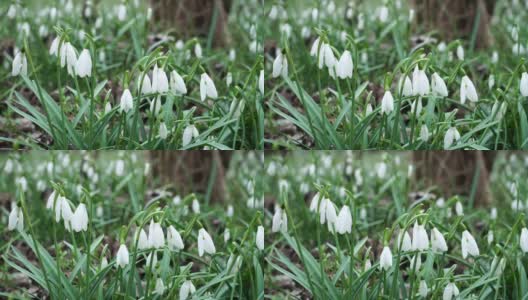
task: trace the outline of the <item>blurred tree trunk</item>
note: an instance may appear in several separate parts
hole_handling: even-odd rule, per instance
[[[188,38],[199,36],[207,36],[214,18],[216,17],[216,21],[214,25],[214,37],[213,42],[215,46],[223,46],[230,43],[230,38],[227,23],[228,14],[231,4],[231,0],[151,0],[151,6],[154,12],[153,16],[157,24],[167,29],[171,29]]]
[[[495,151],[466,151],[460,150],[458,151],[413,151],[413,158],[416,168],[416,178],[422,179],[427,186],[433,185],[437,186],[444,195],[448,197],[455,195],[460,195],[469,196],[471,191],[471,185],[478,170],[479,174],[474,202],[476,206],[485,206],[490,204],[492,198],[489,179],[497,152]]]
[[[439,31],[440,37],[448,41],[459,38],[464,38],[468,39],[471,35],[476,22],[478,22],[476,42],[476,47],[482,48],[487,47],[493,43],[493,39],[489,31],[491,18],[495,6],[496,0],[411,0],[416,12],[416,19],[419,25],[424,26],[426,30]]]
[[[169,184],[174,186],[178,194],[184,196],[191,192],[206,193],[208,186],[210,180],[214,180],[211,195],[211,201],[223,201],[225,194],[225,176],[232,154],[230,151],[198,151],[150,151],[150,158],[152,165],[152,173],[155,180],[159,180],[161,184]]]

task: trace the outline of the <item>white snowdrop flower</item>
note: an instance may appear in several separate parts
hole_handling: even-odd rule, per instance
[[[365,272],[371,269],[372,268],[372,264],[370,260],[370,259],[367,258],[364,265],[364,270]]]
[[[517,43],[512,46],[512,53],[515,55],[523,55],[526,51],[525,47],[521,44],[519,43]]]
[[[14,230],[15,228],[20,231],[23,231],[24,227],[24,219],[22,209],[20,208],[15,204],[12,209],[9,215],[8,222],[8,230]]]
[[[228,205],[226,212],[226,214],[228,217],[232,217],[234,214],[234,209],[232,205]]]
[[[454,143],[460,139],[460,134],[456,128],[457,127],[450,127],[447,131],[444,137],[444,149],[449,149]]]
[[[528,97],[528,74],[527,72],[523,72],[521,76],[520,85],[520,91],[522,96],[524,97]]]
[[[83,231],[87,231],[88,225],[88,215],[87,211],[86,206],[84,203],[80,203],[73,214],[71,222],[72,229],[77,232]]]
[[[87,77],[91,77],[92,73],[92,60],[90,54],[90,52],[86,49],[84,49],[79,56],[79,57],[76,64],[76,75],[82,78]]]
[[[456,52],[457,58],[461,61],[465,60],[464,59],[464,50],[462,46],[460,45],[459,44],[456,50]]]
[[[421,98],[420,98],[416,100],[414,100],[411,104],[411,112],[412,114],[416,114],[416,116],[419,116],[423,108],[421,100]]]
[[[115,174],[120,177],[124,175],[125,166],[125,162],[124,161],[120,159],[115,162]]]
[[[230,72],[228,72],[226,76],[226,83],[227,87],[231,87],[229,86],[231,85],[233,80],[232,73]]]
[[[273,5],[271,8],[269,13],[268,16],[271,20],[276,20],[278,16],[278,9],[276,5]]]
[[[236,53],[235,49],[230,49],[229,54],[229,60],[231,61],[235,61],[236,57]]]
[[[54,56],[58,56],[59,54],[59,47],[61,40],[59,36],[57,36],[52,42],[50,48],[50,52],[49,50],[50,55]]]
[[[157,278],[155,286],[155,293],[159,295],[163,295],[165,290],[165,286],[162,279],[161,278]]]
[[[373,111],[372,105],[369,102],[366,107],[365,116],[366,116],[370,115]]]
[[[60,197],[61,201],[60,202],[60,215],[58,219],[56,214],[56,221],[58,222],[61,217],[64,221],[64,225],[65,227],[69,232],[71,229],[71,220],[73,216],[73,213],[70,205],[68,200],[64,197]]]
[[[157,64],[156,64],[153,71],[152,78],[152,92],[159,93],[165,93],[169,91],[169,84],[167,76],[165,72],[162,68],[158,68]]]
[[[107,114],[111,112],[112,108],[112,106],[110,102],[107,102],[105,105],[104,113]]]
[[[494,240],[494,236],[493,231],[489,231],[487,237],[488,244],[490,245],[492,244]]]
[[[494,87],[495,83],[495,78],[493,74],[488,78],[488,87],[490,90]]]
[[[381,255],[380,256],[380,260],[379,265],[381,270],[382,269],[386,271],[390,269],[392,266],[392,255],[391,251],[389,247],[385,246],[382,251]]]
[[[264,250],[264,227],[262,226],[258,226],[256,236],[256,245],[259,250]]]
[[[442,41],[442,42],[439,43],[437,47],[438,51],[443,52],[447,49],[447,47],[446,43]]]
[[[125,244],[121,244],[117,253],[116,259],[116,263],[119,267],[123,268],[129,264],[129,253],[127,248]]]
[[[165,140],[168,136],[168,130],[166,126],[165,122],[161,122],[160,125],[159,129],[159,133],[160,139],[161,139]]]
[[[192,209],[193,213],[198,214],[200,213],[200,205],[197,199],[193,199],[192,204]]]
[[[108,265],[108,261],[106,257],[104,255],[101,259],[101,269],[105,269]]]
[[[196,289],[192,282],[190,280],[186,280],[182,285],[179,291],[179,300],[185,300],[189,298],[194,292],[195,294]]]
[[[413,232],[412,241],[412,249],[414,250],[423,251],[428,249],[429,247],[429,239],[426,231],[424,225],[419,225],[417,221],[416,221],[413,227],[412,234]]]
[[[497,64],[499,60],[499,55],[497,51],[495,51],[492,53],[492,57],[491,59],[492,63]]]
[[[231,235],[230,237],[230,231],[229,229],[225,229],[224,234],[224,243],[227,243],[230,239]]]
[[[140,94],[144,95],[149,94],[153,92],[152,88],[152,84],[150,78],[148,74],[141,74],[139,79],[138,82],[138,89],[140,93]]]
[[[77,57],[75,49],[71,43],[69,42],[65,42],[67,43],[63,43],[59,51],[61,67],[67,67],[68,74],[72,76],[76,75],[75,74],[75,70],[77,62]]]
[[[148,239],[148,243],[149,247],[158,248],[162,248],[165,244],[165,239],[163,231],[160,224],[158,223],[153,223],[153,221],[152,220],[149,228]]]
[[[283,55],[281,51],[277,51],[279,52],[273,63],[272,76],[274,78],[276,78],[282,75],[282,76],[287,77],[288,75],[288,65],[287,56]]]
[[[9,174],[13,171],[14,167],[13,161],[10,159],[8,159],[5,163],[4,168],[4,172],[8,174]]]
[[[142,229],[140,229],[136,232],[137,244],[137,248],[140,250],[148,249],[149,248],[148,239],[146,232]]]
[[[317,57],[321,47],[322,47],[322,42],[319,36],[314,42],[312,45],[310,52],[310,55],[314,57]]]
[[[155,115],[159,115],[162,105],[161,100],[161,96],[157,96],[157,97],[151,100],[150,103],[150,111]]]
[[[315,212],[317,212],[318,208],[319,208],[320,202],[322,199],[322,197],[320,193],[318,191],[312,198],[310,205],[310,211]]]
[[[259,75],[258,84],[259,90],[262,95],[264,95],[264,70],[261,70]]]
[[[189,124],[184,130],[182,138],[182,146],[184,147],[190,144],[190,142],[194,139],[199,136],[199,132],[198,131],[194,124]]]
[[[479,249],[477,244],[473,236],[466,230],[462,233],[461,244],[462,255],[464,259],[467,258],[468,254],[472,256],[478,256],[479,254]]]
[[[336,66],[336,74],[340,79],[352,78],[354,65],[352,60],[351,53],[347,50],[345,51],[344,51],[339,60]]]
[[[466,76],[465,75],[462,79],[461,83],[460,92],[461,103],[464,104],[466,100],[467,99],[468,99],[473,102],[477,102],[478,100],[478,95],[476,91],[475,87],[472,81]]]
[[[282,232],[287,232],[287,223],[288,223],[286,211],[277,206],[275,209],[275,212],[272,219],[272,232],[278,232],[279,230]]]
[[[335,223],[336,231],[341,234],[350,233],[351,233],[352,227],[352,218],[351,214],[350,209],[347,205],[344,205],[341,209],[337,217],[336,224]]]
[[[208,97],[212,99],[216,99],[218,96],[216,88],[214,83],[210,77],[205,73],[204,72],[201,76],[200,85],[200,92],[201,100],[203,101]]]
[[[429,80],[424,70],[420,70],[417,65],[413,72],[412,78],[413,94],[413,95],[418,96],[424,96],[430,93],[430,87]]]
[[[411,258],[410,263],[409,269],[412,271],[417,272],[419,272],[422,262],[421,260],[421,256],[420,254],[416,254]]]
[[[496,207],[492,207],[490,211],[490,219],[495,220],[497,219],[497,209]]]
[[[435,95],[443,97],[447,97],[448,96],[448,92],[447,87],[443,79],[435,72],[432,76],[431,82],[432,90]]]
[[[127,8],[125,4],[121,4],[117,6],[117,12],[116,14],[119,21],[122,22],[126,20],[127,16]]]
[[[405,76],[405,77],[400,78],[399,87],[399,91],[401,91],[401,95],[404,97],[408,97],[413,95],[413,88],[411,78],[410,80],[409,76]]]
[[[198,236],[198,240],[197,245],[198,243],[198,248],[199,256],[202,257],[204,253],[212,254],[216,254],[216,249],[212,239],[208,232],[204,229],[202,227],[199,231]]]
[[[525,206],[521,200],[515,199],[517,200],[513,200],[511,206],[512,210],[517,211],[521,211],[525,209]]]
[[[528,252],[528,231],[526,227],[524,227],[523,229],[522,227],[520,238],[520,246],[524,254]]]
[[[319,61],[319,66],[320,70],[322,67],[321,58],[323,61],[325,66],[331,70],[336,70],[334,69],[333,69],[337,62],[337,60],[334,55],[333,51],[330,45],[326,43],[322,45],[321,51],[323,55],[319,57],[320,63]]]
[[[401,244],[401,251],[405,252],[409,251],[413,251],[412,246],[411,238],[407,231],[402,231],[398,236],[397,245],[399,248]]]
[[[429,290],[425,280],[421,280],[419,286],[419,295],[424,298],[427,297]]]
[[[463,207],[460,201],[457,201],[455,204],[455,211],[458,216],[463,216],[464,214]]]
[[[133,108],[133,99],[129,89],[125,89],[121,97],[120,104],[120,109],[122,113],[123,111],[126,113]]]
[[[198,58],[202,58],[202,49],[200,43],[196,43],[194,49],[195,56]]]
[[[170,89],[177,95],[184,95],[187,93],[187,89],[184,80],[176,70],[173,70],[170,74]]]
[[[448,251],[448,247],[444,237],[442,233],[441,233],[436,227],[431,230],[431,247],[433,251],[443,253]]]
[[[16,4],[11,4],[8,9],[7,13],[7,17],[10,19],[14,19],[15,18],[17,13],[17,9]]]
[[[514,42],[517,42],[518,40],[518,28],[515,26],[511,28],[511,36]]]
[[[363,206],[360,210],[360,214],[359,215],[360,219],[366,221],[367,219],[367,211]]]
[[[459,290],[456,285],[452,282],[451,282],[446,285],[446,286],[443,293],[443,300],[451,300],[455,298],[459,295]]]
[[[184,244],[181,236],[179,232],[171,225],[170,225],[167,230],[167,243],[170,250],[175,251],[181,250],[184,249]]]
[[[430,133],[428,129],[427,125],[423,124],[421,127],[420,132],[420,138],[423,142],[427,142],[428,141],[430,137]]]
[[[386,91],[382,99],[381,108],[381,113],[384,114],[388,115],[389,114],[394,110],[394,100],[392,95],[390,91]]]
[[[388,20],[389,15],[389,11],[388,7],[384,6],[381,6],[378,11],[378,18],[381,23],[386,23]]]
[[[22,52],[18,52],[15,56],[12,63],[12,76],[16,76],[20,75],[23,76],[27,76],[27,60],[25,54]]]
[[[335,206],[333,202],[329,199],[327,198],[323,198],[325,199],[322,199],[319,207],[320,221],[321,224],[327,223],[328,229],[330,231],[334,231],[335,227],[335,223],[337,219],[337,215]]]

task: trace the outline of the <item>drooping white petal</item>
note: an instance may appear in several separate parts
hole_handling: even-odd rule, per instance
[[[264,227],[262,226],[258,226],[257,230],[256,239],[256,245],[259,250],[264,250]]]
[[[202,227],[199,231],[198,236],[198,248],[199,256],[201,257],[205,253],[211,254],[215,254],[216,253],[216,249],[212,239],[208,232],[204,229]]]
[[[90,54],[90,52],[86,49],[84,49],[79,56],[78,60],[77,60],[75,68],[76,68],[76,75],[82,78],[87,77],[91,77],[92,73],[92,60]]]
[[[125,244],[121,244],[117,253],[116,262],[117,265],[122,268],[129,264],[129,253],[127,248]]]
[[[382,251],[381,255],[380,256],[380,268],[386,271],[390,269],[392,266],[392,255],[391,251],[389,247],[385,246]]]

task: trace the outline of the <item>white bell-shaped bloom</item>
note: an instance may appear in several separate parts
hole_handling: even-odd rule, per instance
[[[288,223],[286,211],[280,208],[281,207],[275,207],[275,212],[272,219],[272,232],[277,232],[281,229],[281,232],[287,232],[287,225]]]
[[[264,250],[264,227],[262,226],[258,226],[256,236],[256,245],[259,250]]]
[[[15,4],[11,4],[8,9],[7,14],[6,14],[9,19],[14,19],[16,17],[17,13],[17,5]]]
[[[425,280],[421,280],[419,286],[419,295],[424,298],[426,298],[429,292],[429,290]]]
[[[148,241],[148,237],[144,229],[140,229],[137,233],[138,237],[137,235],[138,242],[137,243],[137,248],[140,250],[148,249],[149,247]]]
[[[313,212],[317,212],[318,209],[320,205],[320,201],[322,200],[322,197],[320,193],[318,191],[312,198],[310,205],[310,206],[309,210]]]
[[[330,69],[333,70],[333,69],[337,62],[337,60],[334,55],[333,51],[330,45],[328,44],[323,44],[321,51],[322,51],[323,55],[320,59],[322,58],[325,66]],[[322,67],[321,62],[320,64],[319,63],[321,69]]]
[[[424,143],[428,141],[430,137],[430,133],[428,128],[427,125],[423,124],[421,127],[420,134],[420,138]]]
[[[27,60],[25,54],[22,52],[18,52],[15,56],[12,63],[12,76],[17,76],[19,75],[23,76],[27,76]]]
[[[62,218],[64,222],[65,227],[69,232],[71,229],[71,220],[73,216],[73,213],[70,205],[68,200],[66,198],[62,197],[61,196],[60,209],[60,217]]]
[[[464,104],[466,100],[467,99],[468,99],[473,102],[477,102],[478,100],[478,95],[476,91],[475,87],[472,81],[466,76],[465,75],[462,79],[461,83],[460,92],[461,103]]]
[[[458,217],[459,216],[463,216],[464,214],[463,207],[460,201],[457,201],[455,204],[455,211]]]
[[[412,234],[413,232],[412,241],[412,249],[414,250],[423,251],[428,249],[429,247],[429,239],[426,231],[424,225],[419,225],[417,221],[416,221],[413,227]]]
[[[420,70],[417,65],[413,72],[413,77],[412,81],[413,89],[413,95],[418,96],[424,96],[430,93],[430,85],[429,80],[424,70]]]
[[[86,49],[84,49],[79,56],[79,57],[76,64],[76,75],[82,78],[87,77],[91,77],[92,73],[92,60],[90,54],[90,52]]]
[[[52,42],[50,46],[50,52],[49,50],[50,55],[54,56],[58,56],[59,54],[59,47],[61,40],[59,36],[57,36]]]
[[[326,198],[321,201],[319,208],[320,220],[321,225],[322,224],[327,223],[328,228],[330,231],[334,231],[334,226],[337,219],[337,215],[335,205],[330,199]]]
[[[262,95],[264,95],[264,70],[261,70],[260,73],[258,83],[259,90]]]
[[[198,233],[198,242],[197,240],[198,247],[198,251],[200,258],[205,253],[211,254],[215,254],[216,253],[216,249],[212,239],[208,232],[205,229],[201,228]]]
[[[405,77],[400,78],[399,87],[399,91],[401,91],[401,95],[404,97],[408,97],[413,95],[413,88],[411,78],[410,80],[409,76],[405,76]]]
[[[68,74],[72,76],[76,75],[75,74],[77,61],[77,56],[76,51],[72,44],[69,42],[67,42],[62,44],[60,51],[61,67],[67,67]]]
[[[443,293],[443,300],[451,300],[453,299],[459,295],[459,290],[456,285],[452,282],[451,282],[446,285],[446,286]]]
[[[187,93],[187,89],[185,83],[183,79],[176,70],[173,70],[170,75],[170,87],[173,92],[177,95],[184,95]]]
[[[495,83],[495,77],[493,74],[489,76],[488,81],[488,87],[490,90],[494,87]]]
[[[398,236],[397,245],[399,248],[401,244],[401,251],[407,252],[408,251],[413,251],[411,238],[407,231],[402,231]]]
[[[202,48],[200,44],[201,43],[196,43],[194,49],[195,56],[198,58],[202,58]]]
[[[190,280],[186,280],[182,285],[179,291],[179,300],[185,300],[189,299],[189,295],[190,297],[194,292],[195,294],[196,289],[192,282]]]
[[[175,251],[181,250],[184,248],[184,244],[181,235],[172,225],[168,227],[167,232],[167,240],[168,246],[170,250]]]
[[[460,45],[459,45],[456,50],[456,54],[458,59],[462,61],[464,60],[464,48]]]
[[[337,217],[336,224],[335,223],[336,231],[341,234],[350,233],[351,233],[352,227],[352,217],[349,206],[345,205],[341,209]]]
[[[382,99],[381,108],[381,113],[384,114],[390,114],[394,109],[394,100],[392,95],[390,91],[386,91]]]
[[[111,112],[112,108],[112,106],[110,102],[107,102],[105,105],[104,113],[107,114]]]
[[[88,215],[87,211],[86,206],[84,203],[80,203],[76,209],[72,217],[71,224],[73,230],[77,232],[83,231],[87,231],[88,227]]]
[[[289,76],[288,75],[288,65],[287,56],[283,55],[281,51],[279,51],[279,52],[273,63],[272,76],[273,78],[277,78],[281,75],[285,77]]]
[[[444,237],[442,233],[441,233],[436,227],[431,230],[431,247],[433,251],[439,252],[443,253],[448,251],[448,247]]]
[[[125,89],[125,90],[122,95],[120,101],[120,109],[122,113],[123,111],[126,113],[132,109],[133,109],[133,99],[131,93],[129,89]]]
[[[466,230],[462,233],[461,244],[462,255],[464,259],[469,255],[474,256],[478,256],[479,254],[479,249],[477,244],[473,236]]]
[[[155,286],[155,293],[159,295],[163,295],[165,290],[165,286],[162,279],[161,278],[157,278]]]
[[[226,83],[227,87],[230,87],[231,83],[232,85],[233,77],[231,72],[228,72],[226,76]]]
[[[322,46],[322,42],[319,36],[314,42],[312,45],[310,52],[310,55],[314,57],[317,57],[319,51]]]
[[[138,83],[138,88],[140,92],[140,94],[144,95],[149,94],[153,92],[152,88],[152,84],[150,78],[148,74],[141,74]]]
[[[204,72],[201,76],[200,85],[200,92],[201,100],[203,101],[208,97],[212,99],[216,99],[218,97],[217,90],[214,83],[210,77],[205,73]]]
[[[119,267],[123,268],[129,264],[129,253],[127,248],[125,244],[121,244],[117,253],[116,259],[116,263]]]
[[[524,254],[528,252],[528,231],[526,227],[524,227],[523,229],[522,227],[520,238],[520,246]]]
[[[448,95],[448,90],[444,80],[436,73],[435,72],[432,76],[431,83],[432,90],[435,95],[443,97],[447,97]]]
[[[121,4],[117,6],[116,11],[117,19],[121,22],[125,21],[127,17],[127,8],[125,4]]]
[[[231,234],[230,236],[230,231],[229,229],[225,229],[224,234],[224,243],[226,243],[230,240]]]
[[[165,93],[169,91],[169,84],[167,76],[165,72],[162,68],[158,68],[157,63],[154,67],[152,78],[152,92],[159,93]]]
[[[354,65],[352,60],[351,53],[347,50],[345,50],[337,63],[336,68],[336,74],[340,79],[352,78]]]
[[[148,241],[149,247],[156,248],[162,248],[165,244],[165,239],[163,231],[160,224],[159,223],[155,223],[151,220],[151,225],[149,229],[148,237]]]
[[[165,122],[161,122],[160,124],[159,131],[159,135],[160,139],[161,139],[165,140],[168,136],[168,130],[166,125]]]
[[[380,268],[386,271],[390,269],[392,266],[392,255],[391,251],[389,247],[385,246],[382,251],[381,255],[380,256],[380,260],[379,264]]]
[[[199,133],[197,129],[194,124],[189,124],[184,130],[182,138],[182,144],[184,147],[190,144],[191,141],[195,138],[199,136]]]
[[[528,97],[528,74],[527,72],[523,72],[521,76],[520,85],[520,91],[522,96],[524,97]]]
[[[8,230],[14,230],[16,227],[19,231],[23,231],[24,227],[24,219],[22,209],[20,208],[16,205],[14,205],[9,215],[8,224]]]
[[[191,206],[193,213],[198,214],[200,213],[200,204],[197,199],[193,199]]]
[[[454,143],[460,139],[460,134],[456,128],[457,127],[450,127],[447,131],[444,137],[444,149],[449,149]]]

